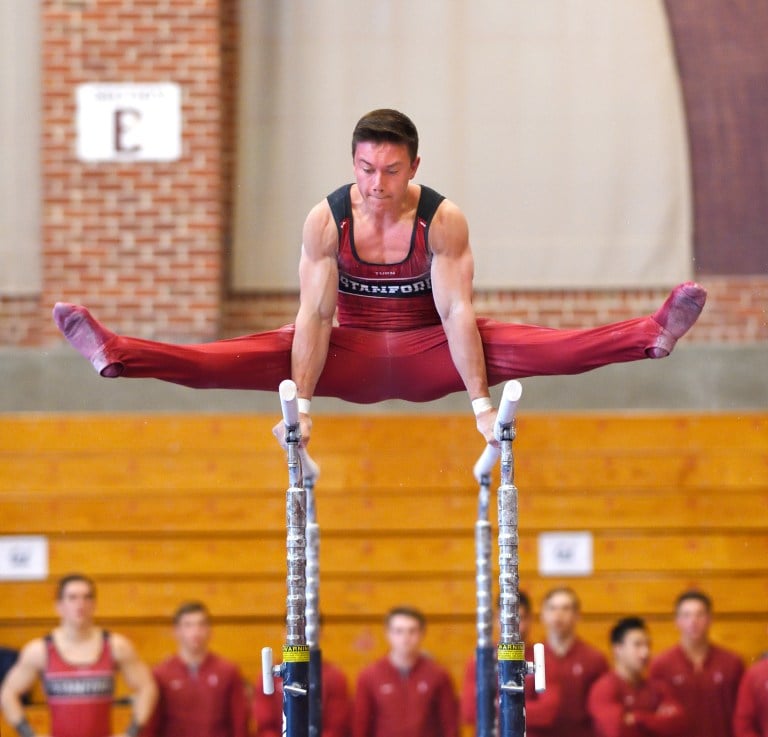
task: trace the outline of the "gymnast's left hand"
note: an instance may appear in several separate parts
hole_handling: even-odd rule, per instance
[[[299,415],[300,437],[300,447],[307,447],[311,435],[312,425],[312,420],[310,415],[301,413]],[[272,432],[283,449],[287,449],[285,437],[286,435],[285,423],[281,419],[273,428]]]
[[[495,447],[499,447],[499,442],[494,435],[494,426],[496,419],[497,411],[494,407],[478,414],[476,420],[476,425],[478,430],[483,436],[487,443]]]

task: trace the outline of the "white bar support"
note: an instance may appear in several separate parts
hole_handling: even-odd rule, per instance
[[[477,482],[481,483],[483,476],[490,474],[500,455],[500,449],[492,445],[486,445],[485,449],[473,467],[473,474]]]
[[[271,647],[263,647],[261,652],[262,660],[262,675],[263,693],[266,695],[270,695],[274,694],[273,654]]]
[[[287,426],[292,427],[298,424],[299,418],[297,395],[297,389],[295,384],[291,379],[286,379],[279,384],[279,394],[284,421]]]
[[[534,665],[534,685],[536,693],[540,693],[546,690],[546,680],[545,657],[544,645],[541,643],[535,643],[533,647]]]
[[[497,440],[501,440],[501,432],[502,428],[511,424],[514,419],[518,402],[522,394],[522,386],[520,382],[516,380],[511,380],[505,385],[497,414],[496,422],[494,426],[494,434]]]

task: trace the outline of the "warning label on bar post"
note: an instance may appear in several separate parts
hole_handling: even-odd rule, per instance
[[[310,649],[308,645],[284,645],[282,649],[283,659],[283,663],[290,662],[309,662],[310,658]]]
[[[512,643],[508,644],[500,643],[498,646],[498,661],[521,661],[525,659],[525,647],[524,643]]]

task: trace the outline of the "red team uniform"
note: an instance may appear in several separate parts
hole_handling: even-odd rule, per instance
[[[465,388],[451,358],[446,337],[433,301],[430,271],[432,255],[428,242],[429,225],[443,197],[422,184],[409,253],[401,263],[374,264],[361,261],[355,250],[349,185],[345,185],[327,197],[337,225],[339,237],[338,262],[339,275],[338,326],[332,329],[327,359],[314,393],[318,396],[331,396],[358,403],[370,403],[395,398],[419,402],[430,401]],[[196,345],[173,345],[112,334],[102,348],[105,364],[122,363],[121,377],[155,378],[196,388],[223,388],[274,391],[291,372],[292,325],[254,335]],[[649,316],[584,330],[561,330],[478,319],[490,386],[525,376],[576,374],[608,364],[646,358],[646,349],[655,345],[663,327]]]
[[[682,706],[674,697],[670,688],[661,681],[650,679],[638,684],[632,684],[621,678],[614,671],[603,675],[594,685],[589,695],[588,708],[593,720],[596,737],[699,737],[697,732],[689,730],[685,712]],[[624,717],[631,712],[635,723],[627,724]]]
[[[355,695],[352,737],[459,737],[458,702],[449,673],[431,659],[422,655],[410,671],[404,674],[394,667],[386,656],[364,669],[359,676]]]
[[[210,652],[194,671],[176,654],[154,668],[153,672],[159,691],[159,699],[154,713],[149,723],[141,732],[142,737],[248,737],[248,707],[244,681],[237,666]]]
[[[733,722],[734,733],[735,737],[768,737],[768,658],[754,664],[746,671],[739,688]]]
[[[697,671],[683,649],[678,645],[662,653],[652,661],[649,671],[649,677],[664,681],[670,688],[678,701],[682,704],[691,723],[692,733],[696,737],[729,737],[733,734],[732,721],[739,684],[744,671],[743,661],[736,654],[715,645],[711,645],[701,670]]]
[[[593,737],[592,723],[587,708],[587,700],[590,689],[597,679],[608,670],[607,660],[600,651],[577,638],[566,654],[561,656],[555,653],[546,642],[544,645],[547,681],[547,689],[553,687],[558,689],[558,701],[556,714],[549,725],[531,723],[527,731],[528,737],[559,737],[564,734],[570,737]],[[541,697],[532,692],[529,687],[526,694],[527,700],[530,694],[531,703]]]
[[[47,662],[43,677],[43,683],[50,714],[52,737],[109,737],[113,734],[111,716],[115,684],[115,673],[117,666],[111,651],[109,633],[104,630],[102,652],[94,663],[86,665],[76,665],[65,661],[56,648],[52,635],[46,636]]]
[[[331,663],[322,661],[322,693],[321,698],[322,720],[322,737],[349,737],[351,717],[351,704],[346,677],[341,669]],[[275,679],[275,693],[271,695],[264,695],[259,682],[254,695],[252,707],[252,715],[256,725],[255,737],[282,737],[282,680]]]

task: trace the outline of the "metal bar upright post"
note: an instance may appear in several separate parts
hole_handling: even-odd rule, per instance
[[[306,587],[306,493],[302,483],[301,462],[299,452],[300,436],[295,384],[283,382],[280,387],[280,394],[286,426],[286,444],[290,487],[287,491],[286,506],[287,595],[286,602],[286,643],[283,648],[283,697],[284,733],[289,737],[306,737],[308,733],[309,648],[306,642],[305,621]]]
[[[309,647],[310,658],[309,663],[309,737],[321,737],[322,731],[322,652],[320,646],[319,581],[319,526],[317,520],[316,504],[314,490],[317,474],[316,466],[310,473],[307,463],[303,463],[304,473],[304,487],[306,492],[307,506],[306,541],[307,556],[306,577],[306,606],[305,610],[306,624],[306,642]]]
[[[486,450],[476,464],[473,470],[475,477],[479,483],[477,519],[475,523],[476,615],[476,660],[475,683],[476,713],[476,737],[491,737],[495,736],[497,691],[496,654],[493,639],[492,570],[491,560],[492,548],[492,532],[489,517],[491,470],[498,457],[498,450],[492,446],[487,446]]]
[[[518,526],[518,494],[514,482],[514,461],[512,445],[516,433],[514,414],[522,389],[519,382],[509,382],[505,387],[496,424],[496,433],[501,445],[501,481],[498,491],[498,532],[500,607],[500,642],[498,648],[499,708],[499,737],[525,737],[525,703],[524,688],[528,665],[525,659],[525,646],[520,637],[519,624],[519,549]]]

